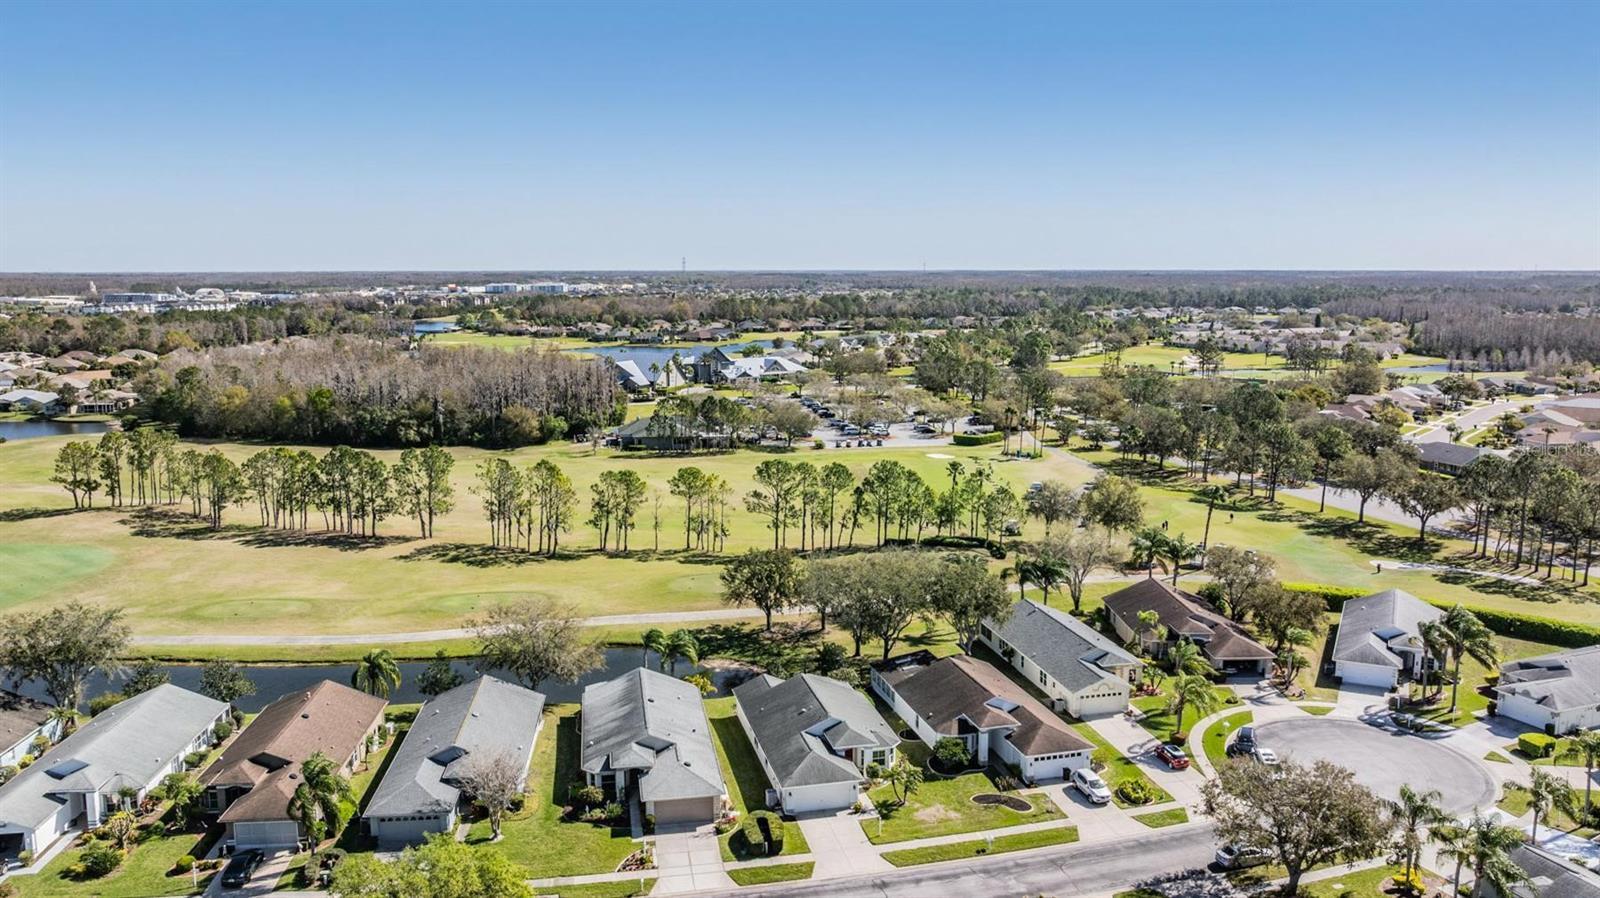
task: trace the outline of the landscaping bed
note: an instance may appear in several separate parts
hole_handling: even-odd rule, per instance
[[[994,793],[984,793],[972,796],[971,800],[975,803],[981,805],[998,805],[1022,813],[1029,811],[1032,806],[1029,802],[1017,796]]]

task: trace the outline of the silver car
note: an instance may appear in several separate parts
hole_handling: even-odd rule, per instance
[[[1071,785],[1075,788],[1090,802],[1094,804],[1108,804],[1112,799],[1111,792],[1103,780],[1094,772],[1086,768],[1080,768],[1073,771],[1070,779]]]

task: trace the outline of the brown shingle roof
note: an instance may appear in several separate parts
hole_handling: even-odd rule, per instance
[[[1269,660],[1275,658],[1271,651],[1246,635],[1239,625],[1218,613],[1197,597],[1177,589],[1160,580],[1145,578],[1104,598],[1106,609],[1137,630],[1137,615],[1143,611],[1155,611],[1160,621],[1173,636],[1186,636],[1201,644],[1203,653],[1214,662]]]
[[[1009,739],[1021,752],[1031,756],[1049,753],[1086,750],[1093,747],[1056,715],[1000,671],[983,661],[965,655],[948,657],[921,668],[912,668],[890,682],[895,692],[939,734],[955,736],[962,732],[963,726],[975,725],[981,728],[1016,727]],[[1004,710],[987,703],[997,698],[1014,707]]]

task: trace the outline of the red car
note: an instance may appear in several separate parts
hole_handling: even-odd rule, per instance
[[[1155,750],[1155,755],[1170,768],[1176,770],[1181,770],[1189,767],[1190,761],[1186,754],[1181,747],[1171,743],[1162,743]]]

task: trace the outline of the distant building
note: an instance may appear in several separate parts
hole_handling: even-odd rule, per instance
[[[1497,714],[1556,735],[1600,727],[1600,646],[1589,646],[1506,663],[1500,666],[1500,679],[1495,686]]]

